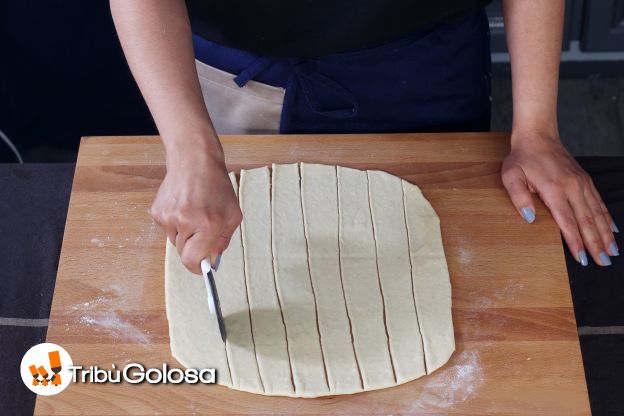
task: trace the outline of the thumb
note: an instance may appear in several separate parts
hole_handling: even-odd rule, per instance
[[[504,185],[510,197],[512,202],[524,220],[528,223],[534,222],[535,218],[535,208],[529,188],[527,179],[523,171],[518,168],[503,171],[502,180]]]
[[[183,246],[180,256],[183,264],[188,270],[195,274],[202,275],[200,264],[204,258],[210,258],[211,264],[215,264],[218,254],[216,251],[216,243],[218,240],[218,236],[200,231],[197,232],[187,239]]]

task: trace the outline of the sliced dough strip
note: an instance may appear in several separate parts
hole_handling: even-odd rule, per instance
[[[409,237],[409,228],[407,222],[406,214],[405,197],[405,192],[402,184],[402,193],[403,215],[405,230],[407,238],[407,246],[410,269],[411,287],[411,291],[413,298],[414,304],[416,311],[416,315],[418,327],[418,335],[420,339],[421,344],[420,349],[422,353],[422,366],[424,370],[425,374],[429,374],[427,367],[426,359],[425,355],[423,335],[420,321],[420,317],[418,316],[416,296],[414,281],[414,267],[412,263],[411,248]]]
[[[225,346],[221,339],[217,321],[215,316],[211,314],[208,308],[206,289],[202,277],[189,272],[183,265],[175,247],[167,238],[166,247],[165,266],[168,271],[165,275],[166,310],[169,326],[170,345],[172,354],[178,361],[187,367],[200,368],[217,368],[217,377],[218,383],[228,386],[232,386],[227,360]],[[171,322],[188,322],[188,325],[172,325]],[[203,342],[196,342],[199,338]]]
[[[425,375],[423,349],[413,292],[413,286],[403,201],[403,192],[401,179],[381,171],[368,171],[369,197],[371,204],[372,219],[377,253],[377,263],[381,287],[385,302],[386,320],[391,353],[398,384]]]
[[[266,394],[273,395],[293,395],[294,391],[285,330],[281,309],[275,285],[271,245],[271,221],[269,169],[265,167],[241,171],[241,179],[240,191],[243,216],[242,229],[245,269],[251,314],[251,322],[259,370]]]
[[[366,171],[366,180],[368,195],[369,209],[372,228],[373,243],[375,250],[375,263],[378,281],[379,289],[381,297],[383,316],[384,327],[386,335],[387,344],[394,381],[396,384],[397,378],[395,364],[395,359],[393,355],[393,348],[391,347],[390,332],[388,321],[388,310],[390,307],[386,302],[386,295],[384,292],[384,286],[388,286],[388,282],[384,285],[382,282],[382,278],[380,273],[379,260],[379,250],[373,213],[373,209],[371,199],[370,180],[368,171]]]
[[[352,320],[354,342],[357,358],[360,364],[365,388],[370,389],[387,387],[395,384],[383,319],[383,308],[376,268],[376,256],[368,198],[368,192],[366,172],[348,168],[338,167],[337,172],[339,196],[339,235],[341,267],[348,310]]]
[[[314,310],[317,333],[321,355],[326,386],[329,392],[331,390],[329,383],[328,371],[327,366],[320,328],[317,294],[312,279],[310,264],[310,254],[308,236],[306,228],[303,206],[302,172],[300,162],[297,166],[299,177],[299,204],[300,212],[303,228],[303,235],[305,243],[306,253],[306,264],[314,302]]]
[[[249,391],[264,391],[259,372],[251,326],[251,315],[249,307],[247,285],[245,276],[244,259],[240,227],[233,233],[228,249],[223,254],[219,269],[215,276],[217,290],[220,296],[220,304],[227,331],[226,350],[233,386],[239,389]],[[235,174],[230,172],[229,177],[236,194],[238,195],[238,188]]]
[[[328,392],[320,341],[317,326],[316,307],[309,272],[301,204],[299,173],[298,164],[274,165],[272,171],[272,237],[274,265],[277,289],[283,313],[296,393],[300,396],[304,396],[311,391],[322,394]]]
[[[347,310],[340,269],[338,233],[338,205],[336,167],[301,163],[301,185],[303,214],[306,237],[308,242],[308,251],[309,267],[314,293],[316,294],[319,331],[326,365],[329,386],[332,393],[343,394],[360,391],[363,387],[359,366],[356,360],[351,325]]]
[[[410,246],[410,255],[413,268],[413,277],[416,306],[423,342],[427,372],[431,373],[448,361],[455,347],[451,310],[451,286],[441,238],[439,220],[435,212],[418,187],[402,180],[405,199],[404,206]]]

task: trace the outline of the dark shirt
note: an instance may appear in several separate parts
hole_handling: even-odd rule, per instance
[[[208,40],[227,46],[275,57],[314,57],[379,45],[404,36],[416,30],[428,26],[433,27],[442,22],[458,18],[487,4],[492,0],[437,0],[433,1],[411,0],[186,0],[194,33]]]

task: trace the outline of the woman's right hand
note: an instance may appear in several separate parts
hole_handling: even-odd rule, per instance
[[[168,153],[167,173],[153,202],[150,213],[157,223],[161,225],[176,248],[185,267],[195,274],[201,274],[200,261],[209,257],[214,265],[218,257],[228,246],[231,236],[242,221],[242,214],[223,159],[222,154],[216,155],[194,149],[196,151],[179,152],[174,156]]]
[[[183,263],[192,272],[200,274],[200,261],[209,256],[214,265],[217,257],[227,246],[231,236],[243,218],[236,196],[227,173],[222,150],[206,109],[196,70],[191,28],[185,0],[159,0],[139,2],[119,0],[110,0],[111,10],[119,38],[129,65],[156,124],[166,150],[167,172],[151,208],[151,215],[163,227],[180,254]]]

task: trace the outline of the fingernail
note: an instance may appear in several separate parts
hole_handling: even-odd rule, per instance
[[[611,265],[611,261],[608,255],[603,251],[604,252],[600,252],[599,257],[603,266],[609,266]]]
[[[588,259],[587,254],[585,250],[580,250],[578,254],[579,261],[582,266],[587,266],[588,264]]]
[[[221,255],[218,255],[215,260],[215,264],[213,265],[213,269],[217,272],[220,264],[221,259]]]
[[[612,232],[617,233],[619,233],[619,229],[615,223],[613,221],[611,224],[611,228]]]
[[[525,207],[521,209],[521,214],[523,218],[526,222],[530,224],[530,223],[534,222],[535,218],[535,213],[532,208],[527,207]]]
[[[617,244],[615,242],[611,242],[610,246],[609,247],[610,255],[613,256],[619,256],[619,252]]]

